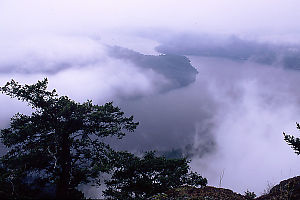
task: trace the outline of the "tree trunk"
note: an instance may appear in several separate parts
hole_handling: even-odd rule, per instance
[[[62,134],[61,146],[59,156],[60,171],[58,175],[58,179],[56,185],[56,198],[59,199],[70,199],[70,178],[71,166],[70,149],[69,134],[65,133]]]

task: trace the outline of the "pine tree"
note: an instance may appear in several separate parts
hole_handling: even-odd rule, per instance
[[[287,134],[283,132],[284,138],[284,139],[288,144],[288,146],[289,144],[298,156],[300,153],[300,139],[295,137],[292,135],[287,135]],[[298,131],[299,129],[300,131],[300,124],[298,123],[296,123]]]
[[[70,99],[66,96],[59,96],[55,90],[49,91],[47,89],[48,79],[43,80],[31,85],[21,85],[13,79],[0,89],[2,93],[27,103],[33,110],[32,115],[26,115],[18,113],[11,118],[10,127],[1,130],[0,138],[5,146],[9,149],[8,153],[2,157],[1,161],[11,174],[21,176],[28,180],[29,179],[33,180],[41,185],[51,185],[55,187],[56,199],[69,199],[74,198],[77,186],[81,184],[100,181],[98,176],[102,172],[108,172],[116,155],[109,145],[103,142],[104,137],[113,136],[121,138],[128,132],[134,131],[139,123],[133,122],[133,117],[124,117],[124,113],[117,107],[113,106],[112,102],[106,104],[101,106],[95,105],[89,100],[83,103],[78,103]]]

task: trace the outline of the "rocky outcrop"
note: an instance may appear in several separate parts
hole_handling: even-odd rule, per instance
[[[165,193],[154,196],[151,200],[242,200],[253,199],[255,198],[246,198],[246,196],[236,193],[228,189],[211,187],[212,186],[207,186],[202,188],[198,188],[187,186],[183,186],[185,187],[181,187],[174,189],[170,190]],[[272,188],[269,193],[256,198],[255,200],[300,200],[300,176],[298,176],[280,182],[280,183]]]
[[[217,188],[209,186],[198,188],[187,186],[183,186],[185,187],[181,187],[167,191],[166,193],[157,195],[151,198],[151,200],[196,200],[200,199],[207,200],[246,200],[246,199],[243,195],[239,194],[236,193],[228,189],[221,188]]]
[[[292,178],[282,181],[277,185],[272,188],[269,193],[270,194],[263,195],[257,198],[257,200],[300,200],[300,176],[299,176]]]

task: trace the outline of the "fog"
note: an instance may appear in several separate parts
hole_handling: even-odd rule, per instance
[[[91,0],[87,2],[79,0],[75,2],[69,0],[57,1],[42,0],[20,1],[13,0],[9,1],[4,1],[1,1],[1,26],[5,27],[3,33],[10,35],[37,34],[46,32],[65,33],[73,34],[76,33],[99,35],[99,30],[108,30],[130,32],[134,28],[138,28],[142,31],[155,28],[164,28],[171,29],[175,31],[200,31],[236,33],[246,33],[259,34],[266,33],[275,35],[286,33],[294,34],[300,29],[296,26],[296,22],[300,15],[297,9],[300,3],[296,0],[281,1],[279,0],[265,0],[263,1],[255,0],[247,2],[240,0],[236,1],[230,0],[223,1],[211,0],[210,1],[204,0],[200,1],[194,0],[174,2],[170,0],[161,1],[155,0],[150,2],[145,0],[130,0],[125,2],[121,0],[103,1]]]
[[[300,17],[298,10],[300,2],[295,0],[255,0],[251,1],[229,0],[224,1],[210,0],[171,1],[117,0],[106,1],[32,0],[27,1],[3,0],[0,5],[0,84],[4,85],[10,79],[29,84],[48,76],[50,89],[56,88],[60,95],[66,95],[75,100],[81,102],[91,99],[94,103],[101,104],[111,100],[129,115],[133,115],[140,125],[135,132],[118,141],[111,140],[113,146],[138,153],[148,150],[156,150],[162,152],[177,150],[191,159],[191,168],[208,178],[209,185],[220,186],[242,193],[248,189],[260,195],[268,184],[277,184],[279,181],[299,174],[300,159],[283,140],[282,132],[295,133],[299,115],[300,96],[297,87],[300,82],[300,30],[297,22]],[[9,118],[17,112],[31,113],[24,103],[18,102],[3,95],[0,98],[1,105],[0,128],[9,126]],[[94,192],[93,197],[100,195]],[[191,68],[190,63],[197,71]]]
[[[203,74],[203,79],[206,80],[210,93],[217,104],[219,104],[218,111],[213,120],[215,125],[212,128],[212,132],[215,137],[216,149],[215,153],[205,155],[202,159],[194,157],[192,161],[192,166],[201,170],[203,174],[207,174],[209,180],[215,185],[231,188],[241,192],[249,189],[261,194],[268,184],[276,184],[282,179],[294,176],[299,174],[299,170],[297,166],[299,163],[299,159],[296,155],[291,153],[291,150],[282,139],[282,130],[291,133],[295,133],[295,123],[298,119],[299,111],[299,95],[295,86],[299,84],[299,74],[282,68],[260,65],[253,63],[243,63],[230,61],[222,59],[194,58],[194,62],[203,65],[202,69],[198,71]]]

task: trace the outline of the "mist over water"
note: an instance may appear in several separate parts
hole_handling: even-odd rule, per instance
[[[216,57],[188,56],[192,64],[197,70],[196,81],[186,86],[172,89],[168,91],[160,91],[161,87],[169,84],[167,78],[156,72],[143,69],[129,61],[107,57],[105,62],[98,61],[101,66],[93,65],[84,65],[84,68],[71,67],[53,74],[41,73],[15,74],[1,73],[2,86],[11,77],[23,83],[33,83],[37,80],[47,76],[50,82],[49,88],[56,88],[60,94],[67,95],[78,101],[83,101],[91,99],[100,104],[112,100],[127,113],[134,116],[140,125],[135,133],[128,134],[124,139],[111,142],[117,149],[128,150],[139,154],[147,150],[156,150],[160,152],[179,151],[190,158],[192,169],[207,177],[210,185],[225,187],[241,193],[248,189],[260,195],[268,184],[276,184],[282,179],[295,176],[300,173],[298,168],[300,161],[283,139],[282,132],[296,133],[295,121],[299,121],[300,96],[297,87],[300,81],[300,73],[296,70],[289,69],[279,65],[266,65],[255,62]],[[1,100],[9,109],[2,109],[1,126],[6,127],[9,122],[9,118],[18,111],[30,113],[30,109],[26,109],[26,104],[18,102],[2,96]],[[91,197],[99,196],[97,190],[85,188]]]
[[[198,66],[199,76],[204,79],[211,96],[218,105],[217,112],[214,112],[212,132],[216,145],[216,151],[201,158],[193,157],[192,162],[193,169],[198,169],[202,174],[207,176],[210,184],[230,188],[242,193],[248,189],[260,194],[266,189],[268,184],[276,184],[282,180],[299,174],[299,158],[292,151],[283,140],[282,132],[292,133],[296,133],[295,123],[299,117],[299,106],[300,98],[297,89],[300,79],[300,74],[292,70],[288,70],[281,67],[268,66],[250,62],[239,62],[223,59],[191,57],[192,63],[196,66]]]
[[[130,0],[130,3],[118,0],[104,1],[44,1],[30,0],[26,1],[2,0],[0,4],[0,80],[1,87],[12,78],[21,83],[31,84],[48,76],[50,89],[56,88],[60,95],[66,95],[80,103],[89,99],[98,104],[113,100],[127,115],[133,115],[140,124],[136,132],[128,134],[123,140],[109,140],[115,148],[132,151],[138,154],[147,150],[156,150],[160,152],[174,151],[190,157],[192,168],[208,178],[209,185],[220,186],[242,193],[248,189],[260,195],[268,184],[277,184],[279,181],[299,174],[300,159],[284,141],[282,132],[297,133],[295,122],[300,122],[300,56],[299,1],[293,0],[282,1],[278,0],[228,1],[209,0],[199,1],[150,1]],[[16,112],[30,113],[30,109],[23,103],[0,95],[1,110],[0,128],[9,126],[9,118]],[[100,196],[93,191],[91,196]],[[191,60],[190,64],[184,56]],[[197,69],[198,74],[190,65]]]
[[[123,145],[133,151],[140,151],[150,149],[161,151],[180,149],[185,153],[190,156],[192,169],[207,177],[210,185],[225,187],[241,193],[247,190],[255,191],[260,196],[269,184],[276,184],[282,180],[300,174],[298,168],[300,161],[283,139],[282,132],[295,133],[296,129],[295,123],[299,118],[300,95],[296,91],[300,81],[300,75],[297,71],[285,69],[284,67],[264,65],[253,62],[243,62],[220,58],[214,58],[190,56],[191,63],[198,71],[196,82],[186,87],[160,94],[121,103],[122,107],[128,112],[132,113],[141,123],[140,128],[131,136],[127,137],[117,145]]]

